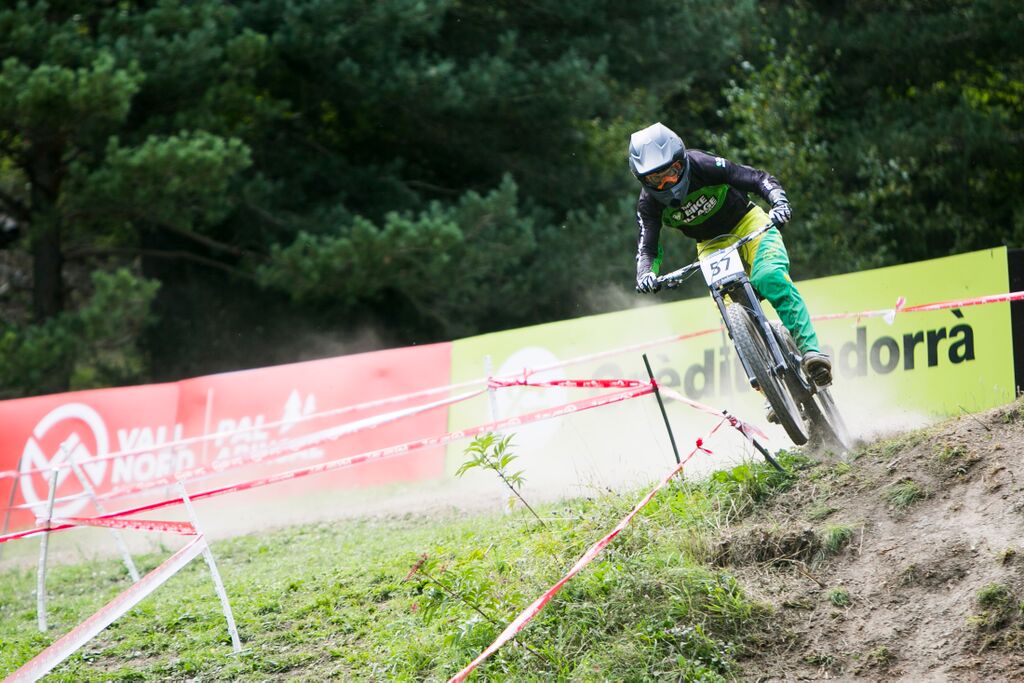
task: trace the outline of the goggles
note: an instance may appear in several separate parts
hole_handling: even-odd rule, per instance
[[[642,176],[642,182],[649,187],[656,190],[662,190],[675,184],[681,179],[683,172],[683,160],[677,160],[667,167],[659,171],[652,172]]]

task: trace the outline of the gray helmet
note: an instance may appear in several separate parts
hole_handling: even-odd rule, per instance
[[[631,134],[629,149],[629,162],[632,173],[643,184],[647,191],[664,204],[677,205],[687,196],[690,182],[690,168],[683,142],[677,134],[659,122]]]

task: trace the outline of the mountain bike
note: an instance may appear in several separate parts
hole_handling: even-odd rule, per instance
[[[775,226],[769,223],[724,248],[713,252],[689,265],[659,277],[658,283],[667,288],[677,287],[698,269],[702,272],[712,297],[717,305],[751,386],[765,395],[778,421],[794,444],[803,445],[809,442],[840,451],[849,450],[852,444],[845,424],[828,387],[816,385],[802,369],[802,357],[788,330],[778,321],[768,321],[760,303],[761,298],[750,281],[738,250]]]

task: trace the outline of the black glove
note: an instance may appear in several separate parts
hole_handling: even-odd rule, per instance
[[[785,191],[781,189],[774,189],[769,195],[772,207],[768,215],[770,220],[779,228],[790,220],[792,212]]]
[[[662,285],[658,282],[657,275],[651,271],[647,271],[647,272],[637,276],[636,291],[640,293],[651,293],[659,291]]]

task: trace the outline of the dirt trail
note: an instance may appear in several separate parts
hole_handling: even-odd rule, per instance
[[[1024,678],[1024,404],[1020,402],[979,415],[969,415],[863,448],[848,462],[823,463],[804,470],[794,488],[776,500],[753,522],[727,533],[720,548],[720,562],[733,570],[752,596],[776,608],[761,640],[743,663],[743,681],[811,680],[1008,681]]]

